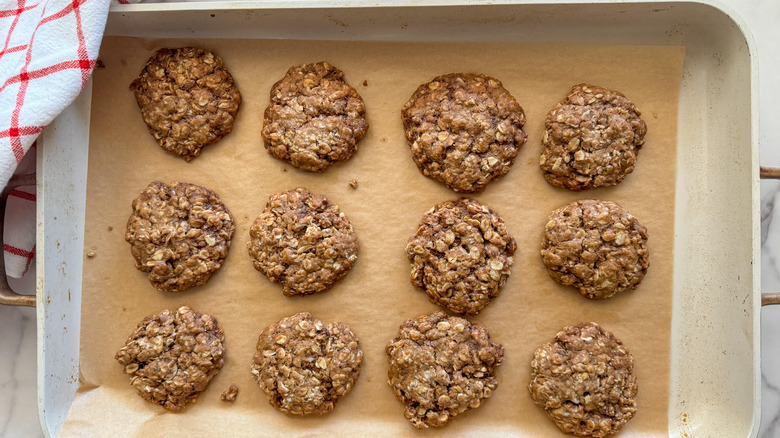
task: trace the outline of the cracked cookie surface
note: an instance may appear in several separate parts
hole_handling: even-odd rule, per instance
[[[124,346],[117,351],[115,358],[124,368],[124,372],[130,376],[131,384],[142,398],[172,411],[182,410],[188,403],[195,403],[199,394],[206,390],[211,379],[219,372],[223,365],[224,347],[224,333],[216,319],[208,315],[196,312],[187,306],[182,306],[175,312],[165,310],[159,314],[147,316],[137,327],[127,340]]]
[[[478,74],[454,73],[440,76],[427,83],[420,85],[402,109],[402,116],[406,137],[411,149],[413,159],[423,174],[446,185],[456,192],[467,193],[482,192],[491,181],[508,173],[520,148],[526,142],[526,135],[523,130],[525,115],[522,108],[497,79]]]
[[[228,252],[235,226],[228,210],[213,191],[194,184],[179,182],[168,184],[153,181],[132,203],[132,213],[127,222],[125,240],[131,244],[131,252],[135,259],[137,269],[148,274],[151,284],[157,289],[168,292],[178,292],[206,283],[210,276],[220,268]]]
[[[510,236],[502,218],[483,204],[468,198],[460,198],[434,207],[425,214],[416,234],[409,239],[406,248],[407,257],[411,264],[411,283],[427,292],[431,301],[457,314],[476,315],[499,294],[510,274],[510,269],[514,261],[513,255],[517,247],[515,239]]]
[[[160,49],[151,56],[138,78],[133,81],[130,87],[134,94],[143,118],[155,140],[163,149],[188,161],[198,156],[203,147],[216,142],[232,131],[233,123],[241,102],[241,95],[232,77],[219,57],[207,50],[189,47],[175,49],[167,48]]]
[[[349,220],[343,212],[323,195],[313,194],[303,187],[272,195],[263,211],[254,222],[250,229],[249,254],[253,261],[255,269],[265,274],[270,280],[283,286],[283,292],[285,296],[305,295],[326,291],[347,274],[357,259],[359,248],[358,239]]]
[[[446,425],[456,416],[478,407],[497,389],[498,383],[495,377],[495,369],[502,363],[504,356],[503,345],[490,341],[490,335],[484,327],[470,322],[463,318],[448,315],[441,311],[405,321],[400,327],[400,334],[385,348],[390,364],[387,383],[392,387],[397,398],[405,404],[404,416],[417,428],[422,429]]]
[[[338,322],[325,324],[306,311],[286,318],[264,329],[259,338],[252,365],[252,375],[268,397],[269,403],[283,412],[296,415],[325,414],[333,410],[337,401],[352,389],[359,375],[363,357],[359,341],[348,325]]]
[[[545,410],[561,431],[579,436],[603,437],[618,432],[636,413],[637,382],[633,370],[633,357],[613,334],[603,330],[597,323],[584,323],[568,327],[558,333],[552,342],[544,344],[535,351],[529,388],[534,403]]]
[[[272,86],[271,101],[265,111],[262,132],[266,149],[270,155],[304,171],[322,172],[336,162],[349,160],[358,150],[357,144],[365,135],[368,129],[365,106],[362,98],[355,89],[344,80],[342,71],[326,62],[292,66],[283,78]]]
[[[561,284],[575,287],[586,297],[592,299],[605,299],[624,291],[637,288],[649,268],[648,234],[646,228],[626,210],[611,201],[580,200],[553,211],[545,227],[542,243],[541,256],[550,276]]]
[[[540,157],[540,167],[546,179],[551,185],[575,191],[617,185],[634,170],[639,150],[643,146],[647,127],[634,103],[618,92],[587,84],[580,84],[573,87],[571,93],[551,110],[545,121],[546,130],[542,136],[543,151]]]

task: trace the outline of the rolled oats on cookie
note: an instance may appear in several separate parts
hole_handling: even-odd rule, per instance
[[[402,116],[406,137],[412,152],[413,159],[423,174],[446,185],[456,192],[465,193],[481,193],[490,182],[508,173],[520,148],[526,142],[526,135],[523,130],[525,115],[522,108],[497,79],[481,74],[454,73],[439,76],[427,83],[420,85],[402,109]]]
[[[263,211],[254,222],[250,229],[249,254],[253,261],[255,269],[265,274],[270,280],[283,286],[283,292],[285,296],[307,295],[325,291],[347,275],[357,259],[359,248],[357,236],[349,220],[343,212],[323,195],[313,194],[303,187],[272,195]]]
[[[362,98],[355,89],[346,82],[342,71],[326,62],[320,62],[312,64],[297,65],[290,68],[282,79],[273,85],[270,96],[271,102],[265,111],[262,132],[265,146],[269,154],[302,170],[312,172],[322,172],[336,162],[349,160],[357,151],[357,144],[365,135],[368,129],[365,106]]]
[[[359,376],[363,355],[359,341],[348,325],[338,322],[325,324],[307,312],[302,312],[286,318],[264,329],[257,342],[257,350],[252,363],[252,373],[260,387],[268,397],[269,403],[283,412],[296,415],[325,414],[333,410],[338,400],[350,392]]]
[[[127,340],[124,346],[117,351],[115,358],[124,368],[125,374],[129,375],[131,384],[142,398],[172,411],[182,410],[188,403],[195,403],[200,393],[206,390],[210,381],[222,368],[225,351],[223,330],[214,317],[196,312],[187,306],[182,306],[175,312],[165,310],[158,314],[148,316],[140,323]]]
[[[488,207],[473,199],[462,198],[437,205],[426,213],[415,235],[410,238],[406,247],[407,257],[411,264],[411,283],[427,292],[431,301],[457,314],[476,315],[493,299],[499,295],[509,275],[517,245],[515,240],[507,231],[503,219]]]
[[[212,274],[222,266],[230,245],[235,226],[227,208],[213,191],[195,184],[176,182],[169,184],[153,181],[132,203],[132,212],[127,223],[125,239],[131,246],[131,252],[135,259],[137,269],[148,274],[149,280],[155,288],[168,292],[178,292],[206,283]]]
[[[401,326],[399,335],[385,348],[389,360],[388,383],[393,389],[396,396],[405,406],[404,417],[419,429],[444,426],[457,416],[478,407],[491,396],[498,386],[494,370],[502,363],[504,356],[503,345],[491,342],[489,333],[483,326],[471,323],[465,319],[448,315],[441,311],[405,321]]]
[[[554,340],[539,347],[534,354],[529,390],[534,403],[545,410],[561,431],[579,436],[601,437],[619,432],[622,428],[636,413],[637,380],[633,370],[633,357],[613,334],[604,330],[598,324],[590,322],[564,328],[557,334]]]
[[[587,84],[580,84],[573,87],[571,93],[551,110],[547,117],[542,141],[543,149],[540,159],[540,166],[545,178],[551,185],[575,191],[617,185],[634,170],[639,150],[643,146],[647,127],[634,103],[619,92]]]
[[[635,217],[618,205],[610,201],[580,200],[553,211],[545,227],[542,243],[541,256],[550,276],[561,284],[576,287],[586,298],[601,299],[609,298],[620,292],[637,288],[649,268],[648,234],[646,229]]]
[[[226,69],[221,59],[211,51],[192,47],[160,49],[151,56],[141,73],[130,85],[144,120],[156,141],[163,149],[189,162],[200,154],[203,147],[216,142],[231,132],[235,118],[241,102],[241,96],[230,73]]]

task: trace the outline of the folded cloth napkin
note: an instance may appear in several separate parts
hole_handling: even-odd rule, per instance
[[[109,0],[0,0],[0,79],[0,186],[4,187],[38,134],[79,94],[94,68],[104,29],[109,5]]]
[[[5,187],[40,132],[66,107],[78,96],[95,66],[109,8],[109,0],[0,0],[0,187]],[[35,189],[19,188],[9,196],[4,233],[4,253],[8,275],[18,277],[25,272],[34,253],[35,231]]]
[[[36,189],[33,185],[15,187],[9,192],[6,205],[3,243],[5,268],[8,276],[14,278],[21,278],[26,274],[34,257],[36,237],[36,211],[35,207]]]
[[[7,193],[3,225],[3,251],[5,271],[7,276],[13,278],[21,278],[26,275],[35,255],[36,233],[36,189],[34,184],[36,165],[36,141],[20,163],[9,184],[4,192]]]

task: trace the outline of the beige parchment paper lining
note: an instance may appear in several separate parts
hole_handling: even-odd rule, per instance
[[[634,357],[639,386],[637,415],[625,427],[624,436],[666,435],[669,378],[677,108],[684,53],[683,47],[652,47],[445,43],[393,43],[239,40],[147,40],[107,36],[100,53],[104,67],[94,72],[85,236],[80,365],[80,385],[61,436],[339,436],[466,435],[562,436],[552,422],[532,403],[527,388],[533,351],[567,325],[594,320],[620,337]],[[510,173],[474,197],[501,214],[519,245],[511,275],[501,295],[472,321],[485,325],[505,349],[505,360],[497,374],[499,387],[487,402],[439,430],[417,431],[402,416],[403,408],[386,382],[387,361],[384,349],[405,319],[440,309],[411,284],[404,246],[428,208],[459,195],[423,176],[416,168],[403,134],[399,110],[419,84],[448,72],[479,72],[498,78],[526,111],[528,142],[522,147]],[[136,268],[124,235],[131,202],[150,181],[187,181],[214,189],[232,213],[237,228],[226,262],[205,286],[176,294],[158,292]],[[188,45],[210,48],[222,57],[244,96],[232,133],[188,163],[161,150],[147,131],[128,86],[155,49]],[[299,186],[324,194],[347,214],[360,238],[360,257],[349,275],[329,292],[309,297],[285,298],[279,287],[254,270],[247,253],[248,229],[271,194]],[[577,83],[586,82],[622,91],[639,106],[649,130],[635,170],[619,187],[574,193],[547,185],[538,166],[545,115]],[[370,128],[355,157],[320,174],[303,173],[267,155],[259,134],[271,87],[292,65],[324,60],[338,66],[365,100]],[[347,322],[360,338],[365,358],[358,382],[331,414],[304,418],[284,415],[271,406],[249,373],[258,333],[266,326],[299,311],[309,311],[322,320]],[[590,301],[549,278],[539,256],[541,233],[551,210],[583,197],[615,201],[634,214],[649,230],[650,270],[639,288],[603,302]],[[226,365],[195,404],[176,414],[140,399],[113,356],[142,317],[185,304],[216,317],[226,331]],[[220,401],[220,394],[233,383],[241,389],[237,401],[232,404]],[[356,191],[347,185],[352,178],[360,183]]]

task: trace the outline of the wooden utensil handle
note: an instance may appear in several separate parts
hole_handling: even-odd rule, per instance
[[[760,179],[780,179],[780,168],[760,167]],[[761,297],[761,306],[780,304],[780,293],[764,293]]]
[[[5,280],[5,276],[3,274],[3,285],[0,285],[0,304],[4,305],[36,307],[36,295],[21,295],[13,292],[7,284],[7,280]]]
[[[780,168],[760,167],[760,178],[763,179],[780,179]]]

